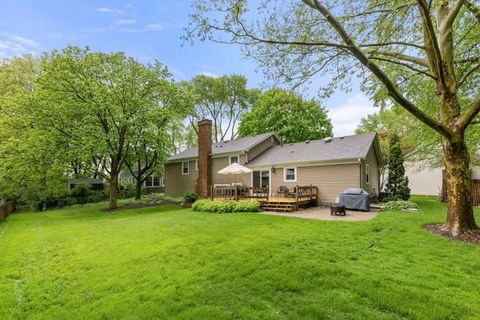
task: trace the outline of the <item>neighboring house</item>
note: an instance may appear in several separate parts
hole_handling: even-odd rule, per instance
[[[147,191],[152,190],[156,190],[164,188],[165,184],[164,183],[164,179],[162,175],[160,176],[154,174],[147,177],[143,184],[143,188]],[[122,171],[119,176],[119,183],[124,186],[131,184],[133,185],[137,184],[135,179],[131,173],[127,171]]]
[[[204,196],[208,196],[211,186],[232,184],[235,178],[231,175],[221,175],[217,172],[235,161],[253,170],[251,174],[237,175],[236,180],[244,186],[269,187],[270,194],[274,196],[279,186],[295,187],[297,185],[310,185],[317,186],[319,190],[319,202],[332,203],[336,201],[336,197],[347,188],[363,188],[373,195],[378,195],[379,187],[379,168],[383,163],[377,134],[370,133],[289,144],[284,144],[274,132],[212,144],[211,139],[211,120],[202,120],[199,124],[199,146],[182,152],[171,157],[165,167],[165,193],[169,195],[181,195],[188,191],[195,191]]]
[[[409,186],[411,190],[411,195],[420,195],[437,196],[441,195],[442,185],[442,168],[429,168],[425,166],[420,166],[414,163],[410,162],[406,162],[405,165],[406,176],[408,177],[409,181]],[[472,166],[472,179],[480,179],[480,166]]]
[[[69,179],[67,183],[67,188],[69,193],[70,192],[78,185],[83,185],[88,184],[86,185],[91,185],[92,190],[97,190],[95,191],[103,190],[104,188],[104,183],[102,179],[90,178],[75,178],[73,179]]]

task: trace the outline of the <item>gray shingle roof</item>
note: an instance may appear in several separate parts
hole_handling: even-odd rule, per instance
[[[230,153],[237,152],[242,152],[246,151],[261,142],[270,137],[276,134],[273,132],[263,134],[241,138],[229,141],[214,143],[212,147],[212,154]],[[168,160],[173,161],[178,160],[198,157],[198,147],[193,147],[195,148],[188,149],[175,155],[168,158]]]
[[[274,164],[291,163],[315,161],[327,161],[365,158],[371,146],[375,139],[376,133],[367,133],[363,134],[341,137],[335,137],[328,143],[324,139],[307,142],[303,142],[291,144],[285,144],[282,146],[275,146],[270,148],[248,163],[250,165]]]

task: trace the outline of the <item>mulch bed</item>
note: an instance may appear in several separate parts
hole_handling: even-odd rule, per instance
[[[448,232],[441,229],[443,225],[441,224],[427,224],[429,225],[424,225],[424,228],[429,232],[435,234],[441,235],[441,236],[455,240],[472,243],[476,244],[480,244],[480,230],[476,230],[468,233],[463,233],[455,237],[454,237]]]
[[[136,209],[142,208],[149,207],[164,205],[178,204],[178,203],[168,200],[157,200],[147,203],[136,203],[126,204],[118,207],[114,209],[110,209],[106,208],[105,209],[101,209],[101,211],[106,212],[111,212],[123,210]]]

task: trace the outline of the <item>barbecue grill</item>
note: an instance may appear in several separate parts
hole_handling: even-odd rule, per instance
[[[368,192],[362,189],[358,188],[348,188],[340,194],[339,203],[344,206],[348,209],[353,209],[365,211],[370,211],[369,194]]]

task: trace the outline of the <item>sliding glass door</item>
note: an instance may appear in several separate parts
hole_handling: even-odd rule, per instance
[[[268,188],[270,184],[270,170],[256,170],[252,172],[253,178],[252,184],[253,182],[253,187],[256,188],[263,187]]]

